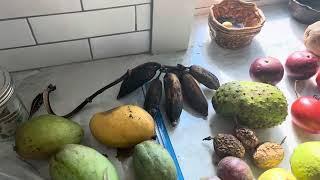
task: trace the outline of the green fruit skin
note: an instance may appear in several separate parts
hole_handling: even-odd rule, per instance
[[[52,157],[49,164],[50,166],[50,175],[53,180],[119,180],[117,172],[115,168],[107,158],[95,150],[91,148],[82,145],[76,144],[68,144],[61,148],[61,149],[57,154]]]
[[[258,128],[270,128],[280,124],[285,120],[288,113],[288,106],[287,101],[283,93],[276,87],[268,84],[256,82],[244,81],[234,81],[222,85],[214,94],[212,100],[212,104],[217,114],[224,116],[231,117],[237,117],[238,123],[255,129]]]
[[[311,142],[308,142],[298,145],[295,149],[290,159],[291,170],[292,172],[298,180],[320,180],[320,141],[315,141]]]
[[[160,145],[152,141],[145,141],[135,146],[133,156],[133,162],[136,178],[139,180],[177,180],[177,174],[176,170],[175,165],[169,153]]]
[[[62,145],[74,143],[75,144],[80,142],[84,134],[84,132],[80,125],[77,123],[59,116],[46,114],[41,116],[35,117],[24,123],[18,128],[16,132],[15,143],[15,148],[17,153],[22,157],[28,159],[46,159],[55,153]]]

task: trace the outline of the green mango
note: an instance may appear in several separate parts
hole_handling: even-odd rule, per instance
[[[145,141],[135,146],[133,156],[133,162],[136,179],[141,180],[177,180],[177,174],[174,162],[171,157],[167,150],[162,147],[162,146],[158,144],[153,141]]]
[[[62,117],[54,115],[47,114],[35,117],[25,122],[17,129],[15,139],[15,149],[18,155],[26,159],[46,159],[48,158],[58,151],[59,148],[66,144],[75,144],[80,142],[84,134],[84,132],[80,125],[77,123]]]
[[[50,173],[52,180],[119,180],[117,172],[115,168],[107,158],[92,148],[81,145],[75,144],[68,144],[61,148],[61,150],[51,158],[49,165],[50,165]]]

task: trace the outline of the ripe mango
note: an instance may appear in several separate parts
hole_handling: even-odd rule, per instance
[[[46,114],[41,116],[35,117],[25,122],[18,128],[16,132],[15,143],[15,149],[17,153],[22,157],[28,159],[44,159],[49,158],[53,154],[57,152],[60,147],[66,144],[75,143],[80,143],[81,140],[84,134],[84,132],[80,125],[77,123],[59,116]]]
[[[52,157],[49,164],[50,166],[50,173],[52,180],[118,180],[119,178],[117,172],[115,168],[107,158],[92,148],[81,145],[75,144],[69,144],[62,147],[60,151]]]
[[[128,148],[133,146],[143,141],[151,139],[155,134],[155,126],[154,121],[151,115],[143,109],[138,106],[132,105],[123,105],[105,112],[101,112],[97,113],[91,118],[90,123],[90,129],[94,137],[100,142],[110,147],[119,148]]]
[[[175,165],[173,160],[167,150],[160,145],[152,141],[145,141],[135,146],[133,156],[133,162],[135,174],[137,180],[177,180],[177,173]]]

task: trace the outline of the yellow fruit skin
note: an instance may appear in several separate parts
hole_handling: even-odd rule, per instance
[[[128,148],[133,146],[143,141],[151,139],[155,134],[155,126],[154,121],[151,115],[143,109],[137,106],[133,105],[123,105],[108,111],[94,114],[90,121],[90,129],[93,136],[100,142],[110,147],[119,148]]]
[[[259,168],[266,169],[274,168],[275,167],[281,163],[284,157],[284,149],[280,146],[282,145],[274,143],[268,142],[266,142],[258,147],[256,151],[253,155],[253,158],[255,163]]]
[[[291,170],[298,180],[320,180],[320,141],[310,141],[312,142],[307,142],[300,144],[295,148],[293,153],[290,159]]]
[[[233,24],[231,22],[227,21],[225,23],[224,21],[222,25],[228,28],[232,28],[233,26]]]
[[[272,168],[274,169],[270,169],[264,172],[258,179],[259,180],[296,180],[296,178],[290,173],[286,170],[281,168]]]

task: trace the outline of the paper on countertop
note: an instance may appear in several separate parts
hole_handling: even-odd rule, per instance
[[[134,177],[132,163],[132,158],[130,157],[123,161],[119,161],[116,157],[117,153],[116,149],[108,148],[104,145],[99,143],[95,139],[91,134],[89,127],[89,121],[92,115],[97,112],[106,111],[111,109],[121,104],[135,104],[139,105],[143,104],[144,98],[142,90],[137,90],[125,98],[120,102],[115,100],[114,97],[110,97],[109,93],[102,94],[95,99],[93,103],[90,104],[77,114],[72,119],[80,124],[84,130],[85,134],[81,144],[88,146],[98,151],[102,154],[106,154],[108,158],[112,163],[115,167],[121,180],[134,180]],[[24,160],[20,159],[13,149],[14,145],[14,141],[9,142],[1,142],[0,155],[0,179],[3,180],[50,180],[49,170],[49,166],[48,161],[44,160]],[[53,109],[56,109],[56,112],[62,112],[60,107],[54,104],[57,102],[55,101],[61,99],[58,97],[53,97],[58,95],[54,92],[51,99],[53,105]],[[20,93],[22,96],[22,99],[26,99],[23,96],[27,96],[30,94],[28,92],[33,90],[31,89],[24,93]],[[45,112],[42,106],[39,111],[34,115],[39,115],[45,113]]]

